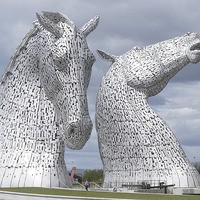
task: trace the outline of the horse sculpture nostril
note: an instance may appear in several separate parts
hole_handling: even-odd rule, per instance
[[[194,44],[190,49],[190,51],[193,51],[198,50],[196,51],[200,50],[200,43],[196,43],[198,44]]]
[[[67,132],[70,138],[71,137],[73,137],[76,133],[77,135],[77,133],[79,130],[78,126],[79,127],[81,126],[77,123],[72,123],[70,124],[69,125],[67,129]]]
[[[73,135],[75,130],[73,129],[75,128],[71,128],[70,133],[72,135]]]

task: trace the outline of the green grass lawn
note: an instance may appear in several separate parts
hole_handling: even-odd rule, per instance
[[[72,196],[90,197],[109,198],[135,199],[150,200],[200,200],[200,196],[198,195],[179,195],[151,194],[145,194],[131,193],[111,192],[104,192],[90,191],[72,190],[60,189],[40,188],[32,187],[30,188],[0,188],[1,191],[6,191],[24,193],[42,194],[53,195]]]

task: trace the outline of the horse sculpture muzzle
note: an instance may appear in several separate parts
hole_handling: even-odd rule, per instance
[[[191,63],[198,63],[200,60],[200,38],[198,34],[194,33],[187,33],[193,36],[194,37],[194,41],[190,47],[186,50],[186,54]]]
[[[72,149],[76,149],[77,150],[82,149],[85,144],[88,140],[90,136],[92,129],[93,125],[91,119],[89,115],[85,116],[80,120],[73,122],[69,122],[64,131],[64,135],[63,135],[65,143],[66,144],[68,148]]]

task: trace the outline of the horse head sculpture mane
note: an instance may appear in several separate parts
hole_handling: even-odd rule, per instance
[[[190,163],[183,150],[173,133],[162,119],[152,110],[147,101],[148,97],[158,94],[167,84],[170,79],[185,66],[190,63],[196,63],[200,61],[200,37],[195,33],[188,33],[183,36],[178,37],[155,44],[144,47],[135,47],[121,56],[115,56],[99,50],[98,54],[105,60],[112,62],[111,66],[103,78],[98,93],[96,107],[96,127],[98,135],[99,148],[104,168],[104,173],[105,177],[104,182],[105,187],[116,185],[120,187],[124,184],[132,183],[133,185],[142,184],[158,185],[162,182],[169,185],[171,184],[177,187],[196,187],[200,186],[200,178],[199,174],[192,164]]]
[[[0,120],[1,131],[0,134],[1,139],[0,154],[0,168],[1,172],[0,179],[0,186],[4,187],[17,186],[33,186],[60,187],[71,186],[64,160],[65,145],[72,149],[81,149],[90,137],[92,127],[92,123],[88,111],[87,94],[87,90],[90,79],[92,67],[95,60],[94,56],[88,47],[86,37],[97,27],[99,20],[99,15],[89,21],[79,30],[67,16],[57,12],[43,12],[43,15],[37,14],[37,19],[32,30],[27,34],[13,56],[1,81],[0,90],[1,109]]]

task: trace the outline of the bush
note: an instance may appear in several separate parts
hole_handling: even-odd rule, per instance
[[[103,182],[103,170],[98,170],[94,169],[96,170],[86,170],[84,174],[82,179],[84,183],[87,179],[90,183],[91,182],[99,183]]]

